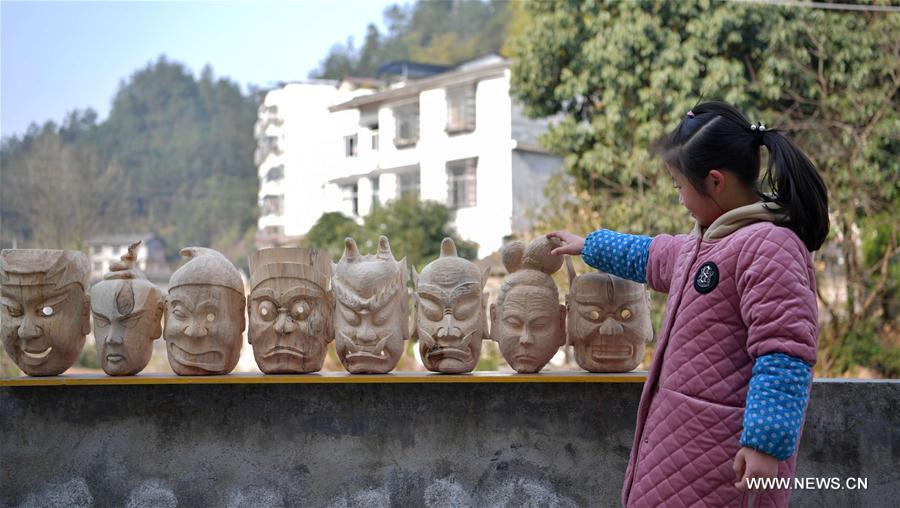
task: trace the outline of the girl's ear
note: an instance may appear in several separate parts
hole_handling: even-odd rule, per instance
[[[717,169],[711,169],[706,178],[707,193],[714,196],[720,194],[724,191],[726,178],[724,172]]]

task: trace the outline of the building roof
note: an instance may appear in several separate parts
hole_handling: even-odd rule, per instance
[[[392,61],[379,66],[376,70],[376,76],[380,76],[384,74],[392,74],[401,75],[410,79],[422,78],[427,77],[444,72],[452,68],[452,66],[430,64],[418,62],[400,60],[402,61]]]
[[[402,87],[375,93],[361,97],[330,107],[329,111],[334,112],[355,109],[368,105],[378,104],[384,102],[416,96],[423,91],[467,82],[479,79],[502,76],[509,67],[509,61],[494,55],[489,56],[466,62],[450,70],[422,79],[410,82]]]

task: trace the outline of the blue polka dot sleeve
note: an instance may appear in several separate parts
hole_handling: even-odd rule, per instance
[[[652,238],[648,236],[624,234],[609,230],[602,229],[592,232],[587,236],[582,252],[582,259],[589,265],[601,271],[640,283],[646,283],[646,270]]]
[[[753,368],[747,398],[740,444],[757,450],[783,461],[794,454],[801,428],[804,410],[807,404],[810,385],[812,381],[811,366],[799,359],[779,352],[758,357]]]

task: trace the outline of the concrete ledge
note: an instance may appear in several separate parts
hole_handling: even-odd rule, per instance
[[[364,375],[341,372],[329,372],[299,375],[232,374],[221,376],[183,376],[152,374],[114,377],[103,375],[76,375],[68,376],[0,378],[0,386],[54,386],[77,385],[136,385],[195,384],[274,384],[317,383],[334,384],[407,383],[617,383],[643,383],[646,379],[646,371],[605,374],[565,371],[561,372],[542,372],[535,374],[524,374],[497,372],[479,372],[455,375],[417,372],[399,372],[377,375]]]
[[[549,382],[556,374],[522,377],[516,375],[458,376],[396,374],[378,382],[334,381],[322,374],[317,382],[268,382],[259,379],[313,378],[317,376],[225,376],[212,383],[24,386],[23,379],[0,387],[0,506],[330,506],[616,506],[630,449],[641,382],[601,382],[602,376],[567,374]],[[900,474],[896,469],[900,438],[900,382],[842,382],[816,381],[800,450],[798,477],[867,477],[868,490],[794,491],[791,506],[892,506],[900,496]],[[93,381],[89,376],[57,379]],[[431,382],[431,378],[472,380]],[[344,375],[332,379],[369,377]]]

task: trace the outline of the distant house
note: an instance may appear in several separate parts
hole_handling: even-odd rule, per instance
[[[94,237],[88,240],[89,254],[91,265],[91,277],[92,283],[101,280],[108,271],[111,264],[120,260],[122,255],[126,253],[129,245],[138,240],[142,241],[137,252],[137,267],[152,281],[158,284],[167,285],[169,277],[172,273],[165,256],[165,244],[159,237],[151,233],[108,235]]]
[[[315,115],[277,111],[285,129],[290,121],[305,126],[306,132],[298,138],[270,127],[277,121],[267,121],[270,109],[291,86],[268,93],[257,127],[260,150],[268,151],[270,143],[278,143],[278,157],[261,158],[260,237],[303,236],[322,213],[336,211],[361,219],[377,204],[408,195],[444,203],[454,211],[454,224],[461,237],[479,243],[479,257],[487,256],[501,247],[504,238],[529,228],[528,212],[536,211],[543,203],[543,190],[550,176],[562,167],[562,159],[548,153],[537,145],[537,137],[546,130],[547,122],[527,119],[510,96],[510,62],[497,56],[489,56],[450,68],[395,61],[381,68],[402,78],[382,91],[343,91],[334,84],[318,103],[332,101],[325,108],[315,107]],[[293,89],[310,103],[314,102],[312,90]],[[280,178],[282,185],[275,187],[269,177]],[[283,137],[268,141],[281,132]]]
[[[254,132],[258,143],[255,158],[260,180],[259,197],[260,217],[258,221],[257,246],[263,247],[289,244],[308,232],[322,213],[332,209],[322,198],[324,183],[338,174],[342,141],[336,134],[346,130],[352,119],[348,114],[334,115],[327,108],[371,91],[355,88],[355,84],[324,80],[311,80],[303,82],[290,83],[268,92],[259,108]]]

